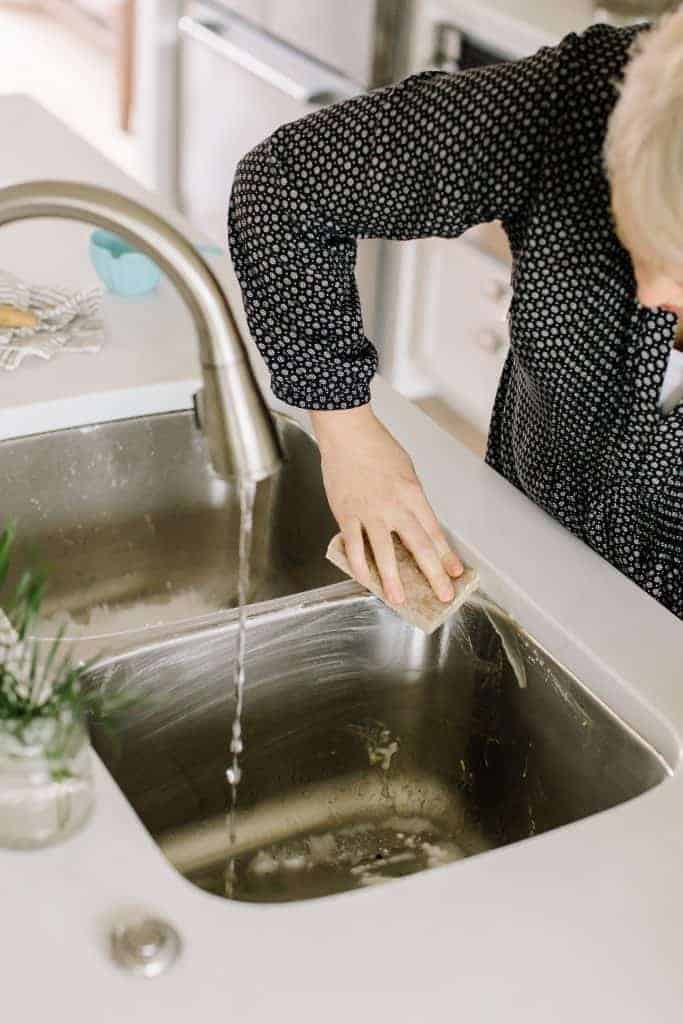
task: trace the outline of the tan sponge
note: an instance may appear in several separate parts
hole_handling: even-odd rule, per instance
[[[479,585],[479,578],[476,570],[466,566],[462,576],[451,580],[455,590],[455,598],[449,603],[444,603],[435,595],[428,581],[418,566],[414,558],[397,536],[393,536],[398,567],[405,594],[405,603],[398,605],[389,602],[385,595],[372,551],[366,537],[365,550],[371,580],[370,591],[382,600],[398,615],[427,633],[433,632],[448,618],[475,592]],[[342,534],[336,534],[327,548],[327,558],[345,573],[355,579],[345,553],[345,548]]]

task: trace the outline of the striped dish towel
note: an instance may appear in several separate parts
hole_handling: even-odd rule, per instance
[[[29,285],[8,272],[0,271],[0,304],[8,304],[32,311],[39,319],[35,327],[0,328],[0,370],[12,371],[28,356],[33,355],[47,360],[61,352],[98,352],[104,337],[104,326],[101,317],[101,304],[102,290],[98,288],[72,293],[63,289]]]

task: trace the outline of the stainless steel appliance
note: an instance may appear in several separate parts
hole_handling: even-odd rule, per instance
[[[214,1],[186,3],[179,25],[181,36],[179,79],[180,126],[178,152],[179,203],[187,217],[223,245],[226,240],[226,221],[229,192],[239,158],[279,126],[329,104],[346,99],[392,78],[397,38],[393,25],[400,7],[394,0],[355,0],[352,18],[347,8],[333,0],[238,0],[229,4]],[[357,276],[367,332],[374,333],[376,326],[376,283],[382,242],[364,239],[358,246]]]

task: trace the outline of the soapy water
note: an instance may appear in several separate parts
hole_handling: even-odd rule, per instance
[[[365,747],[370,768],[378,771],[382,778],[381,795],[386,804],[385,816],[378,819],[343,824],[338,827],[291,837],[231,857],[229,879],[223,894],[233,899],[255,902],[277,902],[319,897],[375,885],[464,858],[468,854],[446,829],[425,816],[400,814],[394,805],[388,783],[393,760],[400,750],[400,739],[381,721],[370,720],[359,724],[350,724],[347,729],[359,738]],[[206,877],[196,880],[210,891],[216,883]],[[233,848],[236,838],[234,833],[230,838]]]
[[[361,822],[294,837],[253,850],[234,858],[231,895],[233,899],[254,902],[279,902],[319,897],[377,885],[464,858],[467,854],[439,825],[426,818],[405,816],[392,813],[382,820]],[[195,881],[207,890],[221,891],[218,878],[211,879],[208,873],[199,873]]]
[[[465,856],[464,851],[435,824],[426,818],[392,815],[383,820],[362,822],[276,844],[246,858],[242,866],[241,888],[237,898],[259,899],[285,886],[288,890],[287,899],[293,898],[293,889],[306,891],[308,895],[315,895],[323,887],[326,893],[377,885],[441,864],[448,864]]]
[[[465,614],[468,608],[482,610],[498,637],[519,689],[526,689],[527,683],[526,657],[522,648],[520,628],[514,619],[498,605],[478,590],[474,594],[470,595],[463,606],[461,615],[457,618],[455,626],[459,641],[468,648],[470,654],[474,656]]]
[[[240,756],[244,747],[242,735],[242,717],[244,704],[246,639],[246,616],[250,571],[250,557],[253,527],[253,512],[256,484],[250,481],[243,481],[240,485],[240,526],[239,549],[238,598],[239,614],[237,647],[233,675],[233,685],[235,709],[231,732],[230,749],[232,760],[226,774],[231,793],[228,817],[229,843],[232,849],[236,841],[236,816],[238,789],[241,778]],[[235,858],[230,856],[226,867],[225,896],[232,896],[235,885]]]
[[[384,723],[378,721],[355,725],[349,725],[349,731],[360,737],[366,747],[370,767],[378,766],[382,773],[382,796],[389,801],[390,795],[387,774],[389,772],[394,755],[398,753],[400,742],[398,738],[393,736],[391,732]]]
[[[379,766],[384,773],[388,772],[391,766],[392,759],[399,749],[399,739],[392,736],[391,732],[384,723],[378,721],[357,725],[353,724],[348,727],[350,731],[359,736],[366,743],[369,766]]]
[[[76,618],[68,612],[59,611],[39,621],[37,635],[49,639],[63,629],[67,638],[73,640],[102,637],[148,629],[169,624],[178,624],[212,615],[221,610],[219,603],[210,599],[197,588],[188,588],[170,594],[168,598],[137,600],[125,605],[100,604],[90,607],[84,615]]]

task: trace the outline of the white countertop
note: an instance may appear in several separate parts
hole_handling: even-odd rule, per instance
[[[311,903],[265,906],[225,902],[193,888],[166,862],[99,761],[95,818],[79,835],[55,848],[31,853],[0,852],[2,1006],[8,1020],[109,1024],[209,1020],[340,1024],[352,1020],[413,1024],[430,1019],[567,1024],[580,1020],[630,1024],[679,1022],[683,1003],[683,973],[680,968],[683,912],[683,784],[680,773],[635,801],[542,836],[384,886]],[[378,381],[374,389],[377,409],[413,455],[429,495],[466,555],[480,566],[486,589],[676,766],[683,732],[682,624],[431,423],[423,414]],[[132,303],[107,298],[108,342],[100,355],[64,355],[48,366],[32,362],[0,379],[0,427],[3,435],[188,406],[197,371],[189,316],[167,286],[151,299]],[[116,187],[144,199],[145,193],[39,108],[21,96],[0,98],[0,128],[4,140],[0,185],[34,177],[71,177]],[[83,284],[93,281],[84,244],[90,228],[58,222],[33,222],[0,230],[0,266],[39,280]],[[184,954],[167,975],[150,981],[126,977],[111,964],[104,937],[110,914],[132,904],[160,914],[174,923],[184,940]]]

